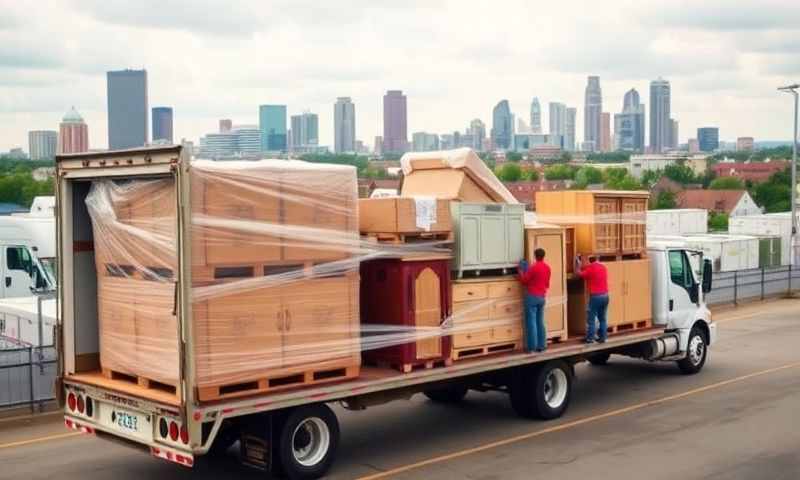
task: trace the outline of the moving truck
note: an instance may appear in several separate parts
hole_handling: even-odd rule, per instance
[[[652,361],[674,361],[685,374],[699,373],[707,360],[708,348],[716,342],[716,329],[703,298],[711,289],[710,263],[703,261],[701,252],[662,242],[648,247],[647,257],[651,263],[652,327],[610,335],[606,344],[584,344],[578,338],[554,344],[544,353],[513,352],[472,358],[404,373],[388,367],[361,366],[361,374],[348,380],[204,401],[197,385],[197,347],[191,313],[191,259],[192,239],[190,212],[192,163],[180,146],[66,155],[57,157],[57,192],[58,270],[60,370],[57,388],[68,428],[118,441],[143,450],[157,457],[189,468],[238,443],[243,464],[265,470],[277,470],[291,478],[306,479],[322,477],[334,461],[340,430],[334,411],[327,405],[337,401],[350,410],[360,410],[423,393],[435,402],[458,403],[469,390],[508,392],[512,408],[524,418],[553,419],[562,416],[570,402],[575,365],[580,362],[605,363],[613,353]],[[177,320],[174,343],[167,346],[179,359],[179,381],[175,390],[108,379],[99,373],[98,282],[92,245],[92,225],[85,202],[93,181],[103,180],[162,179],[173,180],[177,225],[176,251],[179,263],[170,297]],[[278,312],[278,327],[292,329],[287,313]]]

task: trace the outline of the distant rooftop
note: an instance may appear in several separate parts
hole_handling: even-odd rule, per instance
[[[73,105],[68,112],[64,116],[62,120],[63,123],[83,123],[84,121],[81,115],[77,111]]]

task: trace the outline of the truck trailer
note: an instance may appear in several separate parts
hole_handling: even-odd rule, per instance
[[[711,266],[699,252],[666,242],[650,244],[646,253],[651,265],[652,327],[610,335],[606,343],[585,344],[577,338],[553,344],[543,353],[512,352],[478,357],[406,372],[383,366],[362,366],[357,378],[204,400],[197,382],[197,334],[192,319],[192,244],[191,214],[193,161],[179,146],[65,155],[57,156],[58,325],[59,371],[57,390],[67,428],[125,443],[161,459],[190,468],[239,443],[241,462],[249,467],[279,472],[293,479],[317,479],[328,471],[335,459],[340,429],[335,413],[328,405],[338,403],[350,410],[362,410],[422,393],[435,402],[457,403],[470,391],[500,391],[508,393],[511,407],[523,418],[552,419],[562,416],[570,403],[575,365],[584,361],[603,365],[612,354],[641,358],[646,361],[672,361],[686,374],[699,373],[706,362],[709,347],[717,341],[716,327],[703,298],[711,289]],[[94,181],[113,180],[122,184],[137,179],[168,179],[174,188],[177,270],[171,278],[174,295],[171,305],[177,321],[171,351],[178,359],[178,382],[172,386],[104,376],[99,362],[98,285],[91,219],[85,202]],[[279,328],[291,328],[291,317],[278,313]]]

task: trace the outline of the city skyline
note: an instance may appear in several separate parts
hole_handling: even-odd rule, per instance
[[[68,3],[44,1],[39,15],[30,17],[24,4],[9,4],[4,11],[0,65],[6,72],[0,84],[0,151],[25,145],[28,130],[56,129],[63,112],[74,104],[90,126],[90,146],[108,148],[104,72],[127,67],[147,69],[150,103],[171,105],[181,114],[173,138],[195,140],[216,128],[218,119],[231,117],[243,123],[258,123],[256,106],[267,101],[287,105],[289,116],[309,109],[320,114],[320,145],[334,146],[331,104],[338,96],[350,96],[359,109],[356,138],[369,144],[382,133],[381,98],[388,88],[402,89],[408,96],[409,131],[450,132],[476,117],[490,124],[491,110],[499,99],[508,98],[512,110],[527,118],[532,97],[537,95],[543,107],[555,100],[578,106],[577,139],[584,138],[582,97],[587,75],[600,75],[607,112],[615,113],[623,93],[634,86],[646,98],[649,81],[661,76],[670,80],[674,94],[672,109],[681,126],[681,144],[705,124],[717,125],[726,141],[745,135],[765,140],[786,140],[791,133],[791,105],[774,88],[800,78],[800,67],[790,49],[798,35],[798,13],[791,2],[740,2],[734,12],[718,2],[700,5],[659,3],[634,5],[613,2],[590,18],[579,14],[584,7],[574,2],[560,2],[535,11],[523,2],[481,6],[464,10],[503,27],[504,36],[491,29],[468,35],[456,28],[465,13],[446,6],[419,4],[400,9],[382,5],[334,13],[313,29],[306,11],[288,4],[278,15],[266,15],[253,3],[218,10],[213,17],[186,14],[185,5],[137,6],[135,14],[122,15],[119,5],[95,2],[78,9]],[[242,68],[240,60],[256,53],[264,61]],[[540,42],[524,41],[524,32],[536,27]],[[358,56],[342,61],[342,53],[353,48],[363,49]],[[557,26],[565,17],[574,20],[570,29]],[[338,42],[318,41],[336,32]],[[443,49],[423,50],[421,45],[442,45]],[[624,25],[626,36],[611,34]],[[310,57],[290,54],[299,50],[311,53]],[[198,65],[214,65],[214,69],[198,70]],[[173,12],[178,21],[163,22]]]

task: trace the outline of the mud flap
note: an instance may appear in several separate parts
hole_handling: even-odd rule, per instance
[[[240,435],[240,453],[241,463],[246,466],[255,469],[268,472],[272,471],[272,467],[274,463],[274,451],[272,415],[262,415],[254,417],[254,420],[247,422],[247,426],[242,429]]]

